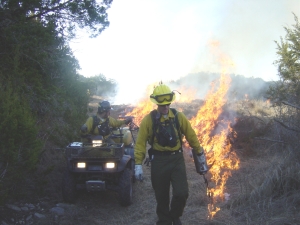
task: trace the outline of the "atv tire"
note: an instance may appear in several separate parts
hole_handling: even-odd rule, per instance
[[[120,176],[119,181],[119,197],[120,205],[123,206],[128,206],[132,204],[132,173],[131,169],[127,168],[125,168],[125,169]]]
[[[76,184],[74,175],[68,171],[65,171],[63,178],[62,187],[62,193],[64,201],[70,203],[75,203],[77,196]]]

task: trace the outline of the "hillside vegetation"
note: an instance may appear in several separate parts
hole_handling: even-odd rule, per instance
[[[23,1],[3,0],[0,5],[0,97],[1,101],[0,108],[0,198],[0,203],[4,202],[9,198],[26,196],[27,188],[32,182],[31,173],[36,172],[42,174],[49,173],[53,168],[44,168],[45,171],[36,171],[37,166],[43,158],[43,150],[55,146],[63,147],[68,142],[75,139],[78,128],[86,116],[89,94],[93,94],[97,85],[102,85],[112,92],[115,84],[102,75],[89,79],[84,78],[78,74],[79,65],[68,45],[68,41],[73,37],[77,27],[85,28],[93,35],[98,35],[108,24],[106,10],[110,5],[112,1],[104,1],[99,5],[94,1],[79,1],[75,3],[71,1],[64,2],[58,1]]]
[[[267,82],[260,78],[254,78],[252,77],[248,78],[241,75],[230,74],[231,81],[227,96],[230,100],[242,100],[246,97],[253,99],[265,99],[266,93],[268,89],[272,82]],[[211,83],[219,79],[220,74],[216,73],[201,72],[197,73],[193,73],[174,81],[171,81],[170,84],[174,89],[185,87],[191,90],[195,90],[195,98],[203,99],[211,88]]]

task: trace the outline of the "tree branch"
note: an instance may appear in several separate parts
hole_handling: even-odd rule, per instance
[[[282,101],[283,104],[286,105],[293,107],[297,109],[300,109],[300,107],[292,104],[285,101]]]
[[[276,119],[273,120],[277,122],[284,127],[289,130],[294,131],[298,133],[300,133],[300,130],[295,129],[290,127],[286,125],[282,122]]]
[[[8,163],[7,163],[5,168],[0,175],[0,181],[3,179],[7,171]]]
[[[275,140],[270,139],[266,138],[253,137],[255,138],[253,139],[260,140],[268,141],[282,143],[286,143],[286,142]]]
[[[51,8],[52,7],[48,8],[50,7],[44,7],[40,8],[40,12],[27,17],[26,19],[29,20],[35,18],[39,18],[44,15],[49,13],[50,12],[61,11],[59,10],[65,9],[70,2],[73,2],[70,0],[68,1],[67,1],[63,3],[58,4],[58,5]]]

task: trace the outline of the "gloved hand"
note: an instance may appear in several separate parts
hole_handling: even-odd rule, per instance
[[[128,117],[125,121],[126,126],[127,125],[133,121],[133,118],[132,117]]]
[[[81,129],[80,129],[82,133],[86,133],[88,129],[86,124],[82,125]]]
[[[207,173],[208,171],[208,167],[205,154],[203,150],[199,155],[193,148],[192,151],[192,152],[195,165],[197,173],[200,173],[198,174],[203,175]]]
[[[143,179],[143,174],[142,165],[135,165],[135,178],[138,180],[142,181]]]

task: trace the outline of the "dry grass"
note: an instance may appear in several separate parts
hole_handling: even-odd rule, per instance
[[[272,139],[277,130],[271,122],[272,110],[266,107],[266,103],[253,101],[245,106],[245,102],[240,104],[244,107],[238,109],[239,119],[233,128],[237,134],[231,149],[236,152],[241,161],[239,170],[233,171],[226,184],[226,192],[230,194],[230,200],[216,203],[220,209],[212,219],[208,219],[208,205],[212,199],[206,196],[206,188],[203,178],[196,173],[194,164],[186,151],[185,156],[189,187],[189,196],[182,220],[184,225],[197,225],[201,224],[216,225],[246,225],[268,224],[272,225],[293,224],[300,224],[300,174],[299,153],[280,142],[262,140],[266,137]],[[70,224],[121,225],[154,225],[157,219],[155,211],[156,203],[150,180],[150,167],[143,165],[144,181],[134,183],[133,205],[126,207],[119,206],[116,193],[112,192],[88,193],[82,192],[76,204],[67,210],[66,215],[58,220],[48,220],[43,224],[57,224],[66,225]],[[60,193],[58,193],[61,177],[55,178],[52,174],[50,182],[54,182],[48,196],[54,198],[56,203],[62,201]],[[190,117],[198,108],[196,104],[187,111]],[[54,159],[53,153],[47,157]],[[209,186],[214,186],[210,181]],[[59,167],[59,164],[52,163]],[[122,107],[116,109],[120,111]],[[254,139],[258,137],[263,139]]]
[[[241,107],[239,120],[235,127],[238,134],[237,143],[235,146],[239,146],[239,152],[243,162],[240,170],[235,172],[231,179],[232,183],[235,179],[239,186],[239,195],[231,201],[230,208],[234,217],[233,219],[241,224],[300,224],[299,202],[300,196],[298,193],[300,188],[300,175],[299,152],[297,148],[292,147],[297,140],[290,135],[273,121],[275,109],[270,107],[268,103],[263,103],[260,101],[251,101],[251,106]],[[262,111],[267,112],[258,114]]]
[[[254,160],[249,160],[245,162],[242,169],[233,175],[232,180],[236,180],[240,187],[239,195],[231,202],[230,207],[235,220],[243,222],[245,224],[299,224],[300,221],[299,206],[300,195],[298,194],[300,185],[300,178],[299,173],[300,165],[294,160],[292,155],[287,155],[283,158],[281,154],[273,154],[273,157],[268,156]]]

